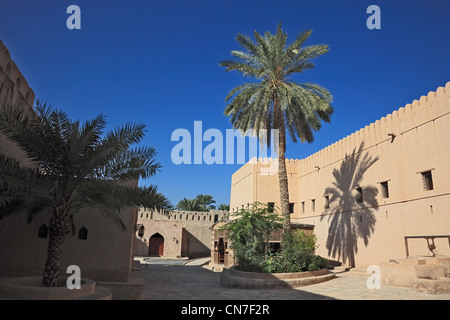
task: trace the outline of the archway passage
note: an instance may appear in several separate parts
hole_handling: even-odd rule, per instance
[[[150,237],[149,242],[149,248],[148,255],[151,256],[163,256],[164,252],[164,237],[158,233],[157,233]]]

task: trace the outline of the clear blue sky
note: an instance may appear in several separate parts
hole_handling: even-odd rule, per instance
[[[213,195],[218,203],[229,203],[231,176],[241,165],[174,165],[171,160],[171,150],[177,143],[171,141],[171,133],[179,127],[192,131],[195,120],[203,121],[203,130],[215,128],[224,132],[232,126],[224,114],[226,93],[244,80],[239,74],[225,73],[219,62],[230,57],[230,50],[241,49],[234,38],[239,33],[251,36],[254,30],[275,32],[280,20],[290,42],[304,29],[314,29],[307,44],[329,43],[331,52],[315,60],[316,67],[301,75],[295,81],[320,83],[334,95],[334,112],[331,124],[324,125],[312,144],[287,143],[287,158],[303,158],[325,147],[450,81],[450,0],[326,1],[276,0],[186,0],[146,1],[128,0],[50,1],[0,0],[0,38],[6,46],[38,98],[66,111],[74,119],[87,120],[100,113],[107,114],[110,129],[127,122],[141,121],[148,125],[148,132],[143,144],[157,147],[157,159],[163,166],[161,172],[141,184],[155,183],[175,204],[183,197],[193,198],[200,193]],[[367,6],[377,4],[381,10],[381,30],[369,30],[366,26]],[[81,30],[68,30],[66,9],[73,3],[81,8]]]

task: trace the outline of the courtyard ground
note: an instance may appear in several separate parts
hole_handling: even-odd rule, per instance
[[[220,274],[207,269],[201,266],[206,260],[199,259],[192,262],[183,261],[183,264],[175,260],[160,260],[154,259],[155,263],[141,264],[139,275],[144,278],[145,284],[143,296],[143,300],[332,300],[336,299],[343,300],[450,300],[450,294],[430,294],[418,292],[411,289],[385,286],[381,284],[381,289],[368,289],[366,284],[369,274],[353,271],[338,273],[335,279],[319,284],[292,289],[264,290],[224,288],[219,285]]]

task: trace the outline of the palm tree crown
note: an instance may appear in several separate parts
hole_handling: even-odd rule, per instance
[[[231,55],[236,59],[223,61],[219,64],[225,67],[227,71],[237,71],[248,77],[253,78],[254,81],[241,84],[230,91],[225,100],[229,102],[225,110],[225,115],[229,116],[234,128],[248,132],[251,128],[259,137],[261,128],[270,135],[271,130],[277,129],[279,134],[278,146],[281,207],[285,220],[284,226],[285,230],[290,228],[289,204],[285,163],[286,131],[295,143],[298,137],[301,142],[307,142],[311,143],[314,139],[313,132],[319,130],[321,126],[321,121],[329,122],[333,109],[331,105],[332,95],[323,87],[317,84],[293,82],[293,76],[315,67],[311,60],[329,51],[328,45],[323,44],[307,46],[302,46],[311,34],[311,30],[304,31],[297,36],[294,42],[287,44],[287,36],[279,24],[276,34],[266,32],[263,36],[256,31],[254,33],[255,42],[246,36],[239,34],[236,39],[246,51],[231,51]],[[267,139],[269,146],[271,139]]]

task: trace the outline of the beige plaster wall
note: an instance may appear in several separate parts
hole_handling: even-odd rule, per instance
[[[211,228],[215,221],[221,221],[229,212],[218,210],[212,210],[208,212],[173,211],[167,212],[150,209],[141,208],[138,213],[137,226],[143,225],[145,229],[143,239],[146,239],[135,246],[135,255],[148,255],[149,238],[155,233],[161,234],[165,238],[164,247],[164,257],[194,257],[207,256],[210,254]],[[166,244],[168,240],[168,246],[166,251]],[[139,232],[136,227],[136,234]]]
[[[235,212],[241,209],[246,208],[252,203],[256,201],[264,203],[271,202],[275,203],[276,207],[281,208],[280,203],[278,173],[278,164],[277,159],[265,158],[263,159],[259,158],[258,160],[254,159],[250,161],[232,175],[232,184],[230,202],[230,211]],[[298,185],[295,183],[298,176],[298,160],[286,159],[286,166],[288,174],[288,182],[290,199],[290,203],[294,203],[294,214],[299,210],[298,197]]]
[[[298,203],[291,221],[315,225],[315,232],[319,240],[318,254],[356,266],[365,266],[405,256],[404,236],[427,235],[446,235],[450,234],[450,143],[450,83],[422,97],[306,158],[299,160],[297,172],[289,176],[289,185],[295,185],[297,189],[290,189],[290,199]],[[270,202],[279,195],[277,175],[267,176],[249,174],[249,169],[245,168],[247,182],[256,178],[258,182],[255,189],[236,183],[231,186],[231,209],[253,201]],[[409,240],[410,255],[428,255],[425,239]],[[434,190],[424,190],[421,172],[432,171]],[[450,255],[448,240],[435,239],[438,254]],[[380,183],[388,181],[389,198],[383,198]],[[360,203],[356,201],[357,188],[361,188],[364,200]],[[329,208],[325,208],[326,200],[325,196],[329,196]],[[232,177],[244,175],[239,169]],[[312,210],[312,199],[315,199],[315,211]],[[254,197],[256,187],[258,197]],[[303,213],[302,202],[305,208]]]

